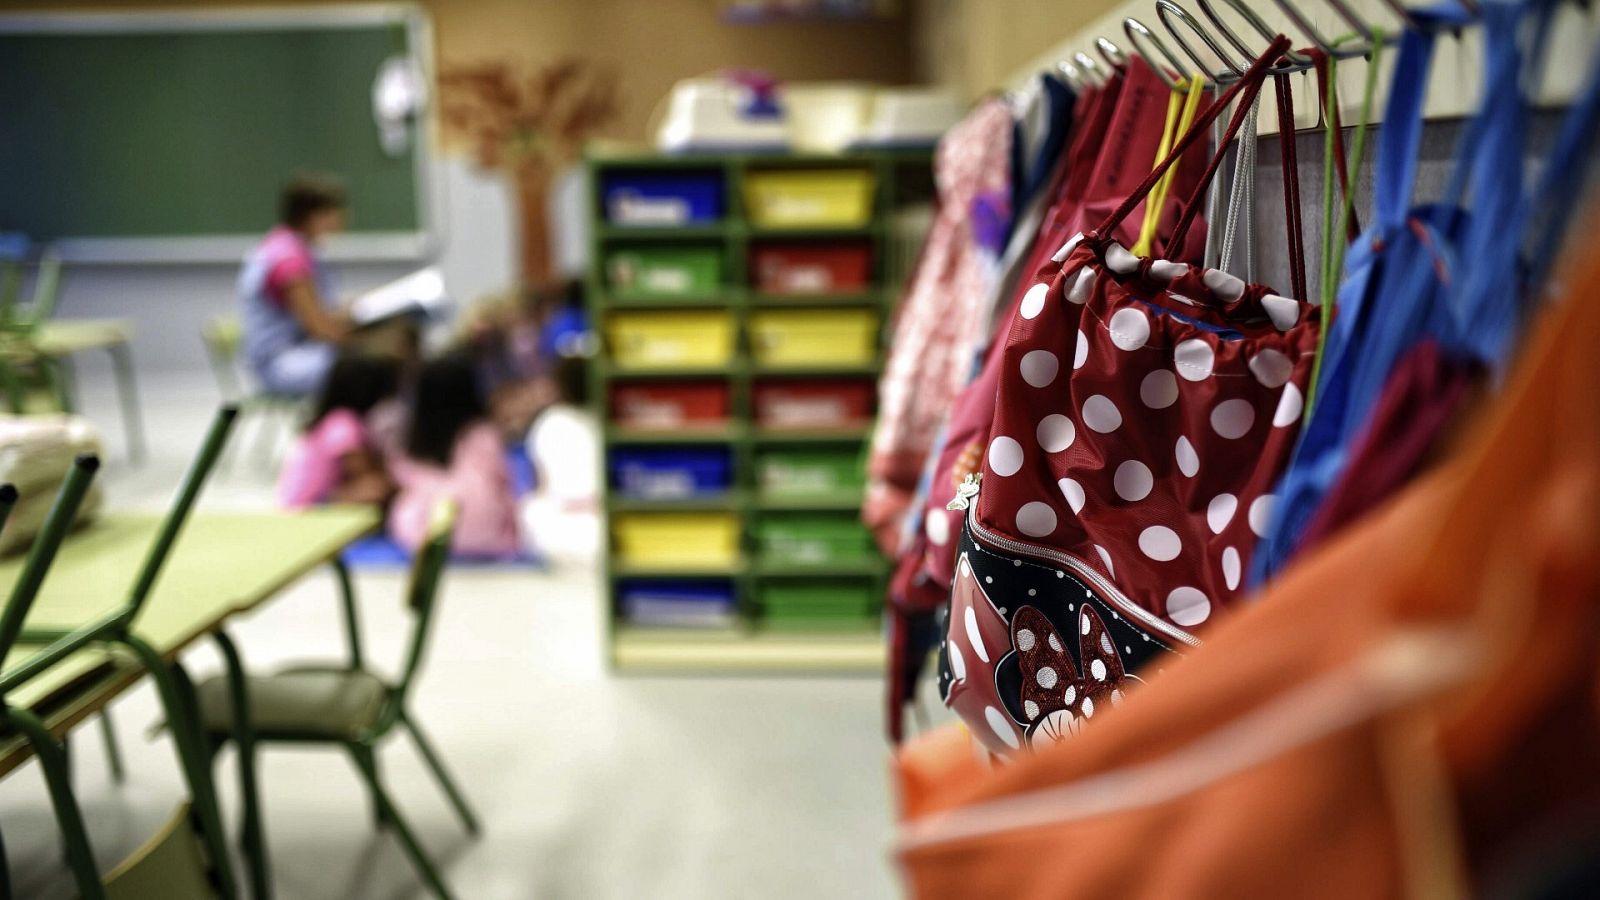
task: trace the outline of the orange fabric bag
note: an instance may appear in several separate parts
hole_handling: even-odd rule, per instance
[[[1548,311],[1514,378],[1447,463],[1290,570],[1254,604],[1218,624],[1204,645],[1152,677],[1137,698],[1062,744],[992,769],[947,732],[909,743],[897,759],[904,822],[897,851],[908,885],[918,897],[1315,897],[1462,896],[1530,862],[1515,853],[1537,829],[1577,811],[1591,828],[1600,809],[1600,396],[1600,264],[1571,277],[1568,298]]]

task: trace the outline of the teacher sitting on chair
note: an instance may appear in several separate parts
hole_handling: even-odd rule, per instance
[[[314,252],[323,239],[344,228],[346,203],[344,190],[336,181],[323,177],[306,176],[294,178],[281,193],[280,222],[247,257],[237,285],[242,309],[243,347],[247,363],[263,388],[274,395],[309,396],[316,393],[333,365],[338,346],[353,329],[349,317],[332,307],[327,272]]]

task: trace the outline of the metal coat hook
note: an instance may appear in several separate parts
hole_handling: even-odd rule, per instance
[[[1301,32],[1329,56],[1338,59],[1348,59],[1370,56],[1374,42],[1374,33],[1371,27],[1352,10],[1344,0],[1328,0],[1329,4],[1362,40],[1363,44],[1339,46],[1324,36],[1306,16],[1289,0],[1273,0],[1276,4]]]
[[[1185,67],[1165,43],[1141,22],[1135,18],[1129,17],[1124,20],[1123,27],[1133,53],[1145,62],[1173,92],[1182,92],[1195,76]],[[1145,41],[1152,43],[1174,71],[1183,79],[1181,84],[1169,75],[1168,68],[1153,61],[1145,51]]]
[[[1074,52],[1073,59],[1084,74],[1098,84],[1103,84],[1106,76],[1101,71],[1101,64],[1082,51]]]
[[[1248,46],[1217,12],[1209,0],[1199,0],[1202,13],[1218,30],[1227,42],[1248,59],[1260,55]],[[1254,10],[1241,0],[1223,0],[1242,17],[1257,34],[1269,43],[1278,36]],[[1269,70],[1276,75],[1309,70],[1313,65],[1311,58],[1287,49],[1283,55],[1283,61],[1275,62]]]
[[[1095,41],[1095,49],[1113,70],[1123,67],[1127,62],[1127,57],[1119,47],[1109,40],[1103,37],[1097,37]]]
[[[1236,80],[1244,74],[1244,69],[1234,61],[1224,47],[1174,0],[1156,0],[1157,17],[1182,50],[1196,65],[1200,71],[1216,86]],[[1174,17],[1198,37],[1229,71],[1221,73],[1215,73],[1177,29],[1173,21]]]
[[[1058,70],[1065,79],[1074,87],[1081,88],[1086,85],[1086,79],[1072,63],[1063,59],[1056,64]]]

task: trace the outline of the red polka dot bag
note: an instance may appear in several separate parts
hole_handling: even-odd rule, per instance
[[[1198,642],[1193,632],[1237,598],[1251,550],[1271,515],[1271,490],[1293,449],[1320,326],[1316,307],[1222,272],[1176,262],[1136,257],[1110,235],[1232,99],[1239,101],[1221,146],[1227,147],[1287,39],[1280,39],[1175,146],[1173,152],[1099,228],[1070,240],[1027,291],[1007,336],[994,416],[980,474],[961,488],[952,506],[966,507],[939,671],[942,697],[989,750],[1005,755],[1044,739],[1060,740],[1121,699],[1141,669]],[[1181,247],[1209,182],[1222,160],[1213,158],[1167,245]]]

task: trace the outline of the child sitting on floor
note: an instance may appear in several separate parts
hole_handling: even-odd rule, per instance
[[[473,369],[460,358],[447,357],[425,364],[418,376],[410,425],[401,450],[391,461],[390,469],[399,490],[390,507],[388,522],[391,537],[408,550],[415,551],[425,539],[429,518],[438,501],[449,496],[457,505],[457,520],[452,549],[462,555],[489,558],[508,558],[518,555],[521,545],[516,510],[516,497],[500,433],[489,418]]]
[[[380,408],[397,394],[399,383],[399,363],[393,359],[347,351],[337,359],[320,391],[313,416],[291,450],[280,474],[278,493],[281,504],[293,510],[327,502],[383,504],[393,492],[393,486],[383,462],[383,448],[373,421],[382,417]]]

